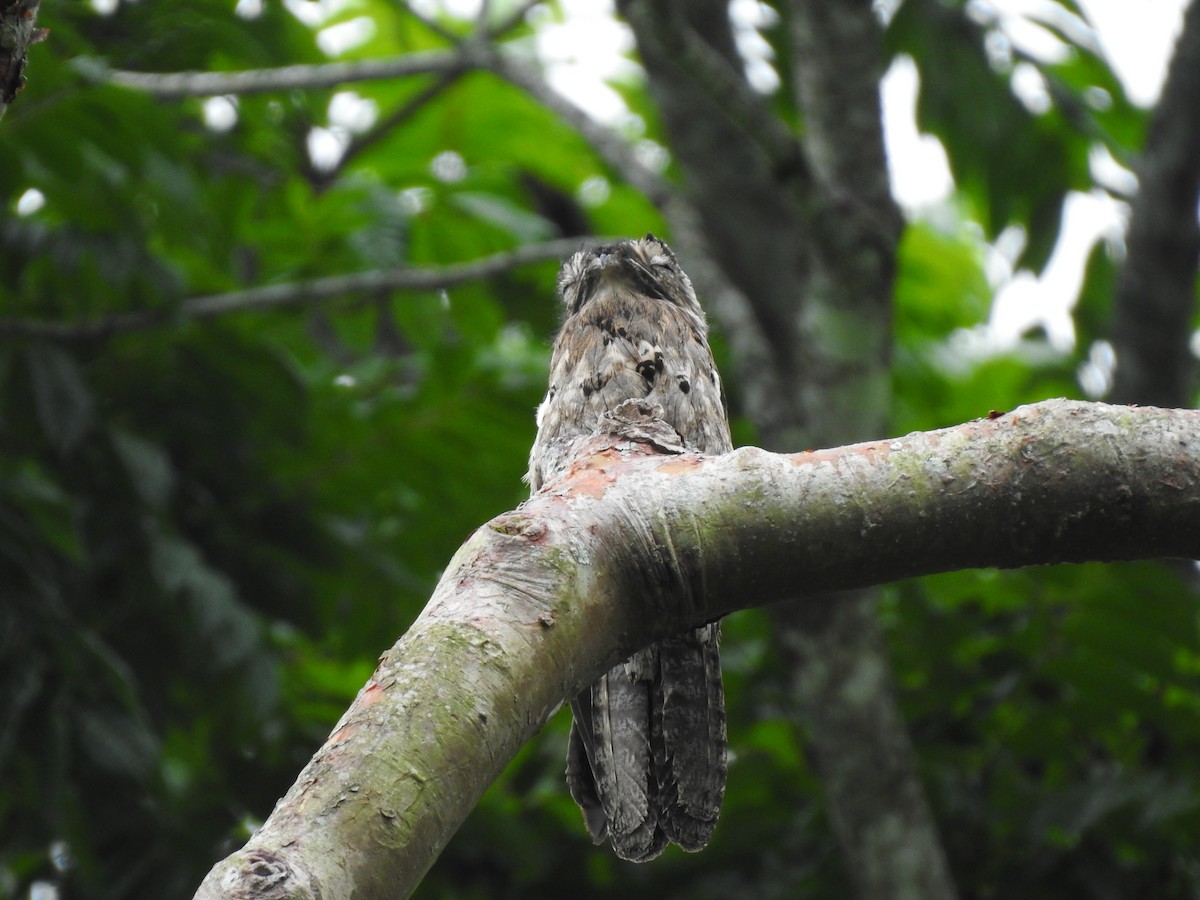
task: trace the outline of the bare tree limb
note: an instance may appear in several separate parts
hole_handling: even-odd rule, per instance
[[[394,131],[460,79],[466,70],[452,71],[444,73],[411,96],[398,108],[376,123],[367,131],[354,137],[332,168],[314,173],[321,186],[332,184],[351,161]]]
[[[522,24],[530,12],[536,7],[541,5],[545,0],[525,0],[504,17],[494,26],[487,29],[488,34],[494,37],[505,34]]]
[[[1189,349],[1190,324],[1196,304],[1196,276],[1200,253],[1200,225],[1197,220],[1197,201],[1200,194],[1200,118],[1195,113],[1200,100],[1200,2],[1194,0],[1188,7],[1159,102],[1152,116],[1144,150],[1137,168],[1139,187],[1133,204],[1127,241],[1129,253],[1120,271],[1114,299],[1112,337],[1117,359],[1113,398],[1120,401],[1177,406],[1191,405],[1195,378],[1195,361]]]
[[[332,88],[346,83],[393,79],[422,74],[458,73],[483,66],[490,51],[480,45],[466,42],[453,51],[425,51],[392,58],[339,62],[231,72],[206,72],[150,73],[116,70],[107,73],[108,80],[114,84],[146,92],[163,99],[272,92],[299,89]]]
[[[408,6],[406,12],[419,18],[429,28],[453,43],[453,49],[417,52],[390,58],[327,63],[230,72],[204,72],[150,73],[116,69],[107,72],[107,79],[115,84],[146,92],[164,99],[273,92],[296,89],[332,88],[348,83],[401,78],[421,74],[459,75],[472,69],[488,68],[496,51],[491,42],[521,24],[530,9],[539,4],[542,0],[528,0],[491,28],[482,25],[477,33],[461,41]],[[32,0],[18,0],[13,8],[32,6],[36,12],[37,3]],[[0,38],[0,55],[5,44]]]
[[[825,591],[968,567],[1200,555],[1200,412],[1121,407],[1055,400],[948,429],[823,451],[786,455],[745,448],[720,457],[653,454],[653,431],[583,438],[573,470],[517,509],[482,526],[454,556],[423,613],[391,650],[291,789],[247,845],[214,867],[195,896],[200,900],[242,897],[349,897],[372,900],[409,895],[491,781],[563,701],[642,644],[745,606],[791,596],[798,582]]]
[[[235,72],[146,73],[115,69],[107,74],[110,82],[168,99],[271,92],[295,89],[329,88],[349,83],[398,78],[422,74],[438,74],[443,77],[417,99],[420,103],[463,74],[472,70],[487,70],[516,86],[576,128],[612,169],[660,208],[674,200],[674,193],[668,182],[640,161],[629,144],[613,130],[595,121],[582,109],[551,88],[538,71],[528,64],[499,53],[483,39],[474,37],[457,45],[456,50],[419,52],[389,59],[296,66]],[[527,2],[488,33],[493,38],[516,26],[537,2]],[[409,105],[396,115],[405,118]]]
[[[0,319],[0,339],[39,338],[60,341],[85,341],[158,326],[185,319],[205,319],[236,312],[259,311],[341,298],[357,294],[373,294],[403,290],[437,290],[496,276],[522,265],[565,257],[587,244],[604,240],[573,237],[527,245],[470,262],[427,268],[403,268],[372,271],[314,279],[310,281],[279,284],[187,299],[171,309],[137,311],[81,322],[60,322],[32,319]]]
[[[421,105],[467,71],[484,69],[513,84],[577,129],[611,168],[660,208],[674,200],[674,191],[663,178],[639,161],[632,147],[619,134],[592,119],[585,111],[554,90],[532,66],[498,52],[492,41],[519,25],[539,0],[528,0],[492,28],[481,25],[478,33],[456,44],[453,50],[417,52],[394,58],[228,72],[147,73],[113,69],[107,76],[109,81],[165,99],[272,92],[295,89],[330,88],[349,83],[407,77],[420,74],[436,74],[442,77],[388,120],[376,133],[380,133],[410,115],[414,104]],[[454,37],[424,17],[418,16],[426,26],[450,39]],[[362,146],[370,145],[372,136],[361,141]]]
[[[459,38],[448,28],[444,26],[432,16],[426,14],[418,7],[406,2],[400,2],[395,5],[408,15],[420,21],[422,25],[434,34],[451,44],[456,44]]]

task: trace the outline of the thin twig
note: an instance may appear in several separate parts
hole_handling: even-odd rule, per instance
[[[461,37],[445,27],[435,19],[422,13],[411,4],[406,2],[397,4],[405,13],[421,22],[423,26],[436,35],[451,44],[459,44]]]
[[[631,146],[613,130],[598,122],[567,98],[553,89],[531,65],[498,54],[486,67],[493,73],[522,90],[575,128],[606,162],[630,184],[645,194],[650,201],[660,208],[668,203],[674,191],[668,182],[637,159]]]
[[[507,16],[499,21],[496,26],[487,32],[493,37],[498,37],[504,35],[524,22],[528,14],[533,8],[542,4],[545,0],[527,0],[515,9]]]
[[[163,99],[271,92],[284,90],[329,88],[347,83],[398,78],[421,74],[454,73],[485,66],[486,60],[478,45],[467,43],[452,51],[425,51],[384,59],[329,63],[232,72],[207,72],[149,73],[120,70],[109,71],[108,78],[112,83],[149,93]]]
[[[351,161],[370,147],[386,137],[394,130],[408,120],[462,77],[465,70],[444,73],[406,100],[403,105],[381,120],[364,133],[352,139],[333,168],[316,173],[321,185],[330,185]]]
[[[436,267],[388,269],[325,277],[303,282],[285,283],[187,299],[172,309],[135,311],[82,322],[59,322],[31,319],[0,319],[0,340],[23,338],[40,338],[58,341],[86,341],[158,326],[186,319],[206,319],[237,312],[270,310],[359,294],[376,294],[404,290],[424,291],[446,289],[466,282],[490,278],[526,264],[561,258],[588,244],[599,243],[604,239],[565,238],[537,244],[527,245],[469,262]]]

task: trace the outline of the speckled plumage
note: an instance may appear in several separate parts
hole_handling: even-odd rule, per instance
[[[688,448],[715,455],[732,449],[721,384],[707,340],[707,325],[690,282],[665,243],[651,236],[579,252],[564,264],[557,286],[568,315],[554,345],[548,393],[538,412],[538,435],[531,452],[528,479],[534,492],[569,465],[572,440],[596,432],[601,415],[629,399],[643,399],[659,405]],[[719,813],[726,777],[726,730],[718,647],[719,623],[712,623],[652,645],[617,666],[571,702],[574,718],[568,746],[567,783],[597,844],[608,838],[619,857],[637,861],[652,859],[671,841],[690,851],[706,846]]]

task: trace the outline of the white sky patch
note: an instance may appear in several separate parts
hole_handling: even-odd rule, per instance
[[[1123,228],[1121,207],[1101,190],[1087,194],[1072,192],[1068,194],[1064,206],[1059,240],[1039,278],[1024,270],[1017,272],[998,289],[988,325],[990,336],[1001,346],[1016,346],[1023,332],[1039,325],[1045,330],[1053,347],[1064,352],[1074,347],[1074,329],[1070,311],[1077,299],[1089,253],[1098,239],[1115,240]]]
[[[466,162],[461,155],[454,151],[447,150],[436,155],[430,163],[430,172],[436,179],[445,183],[454,183],[462,181],[468,173]]]
[[[119,5],[119,0],[90,0],[90,4],[93,10],[102,15],[110,15],[115,12]]]
[[[481,0],[410,0],[409,5],[419,14],[430,19],[435,19],[444,12],[458,19],[472,19],[478,16],[482,7]]]
[[[235,126],[238,120],[237,97],[223,95],[207,98],[202,105],[202,114],[204,123],[207,128],[216,132],[227,132]]]
[[[1176,40],[1182,28],[1182,18],[1186,0],[1079,0],[1079,5],[1096,30],[1105,55],[1120,79],[1131,101],[1145,107],[1151,106],[1157,99]]]
[[[1092,146],[1089,152],[1089,169],[1091,176],[1096,183],[1120,196],[1131,197],[1136,193],[1138,186],[1137,175],[1116,160],[1105,145],[1097,143]]]
[[[427,187],[419,186],[404,189],[398,192],[397,197],[402,210],[410,216],[415,216],[427,210],[432,203],[432,193]]]
[[[334,57],[361,45],[372,38],[376,32],[376,25],[374,19],[368,16],[360,16],[353,19],[330,26],[319,31],[316,36],[316,41],[319,48],[329,56]]]
[[[332,97],[328,106],[327,116],[331,127],[344,129],[355,134],[368,130],[378,118],[378,107],[374,100],[364,98],[352,91],[338,91]]]
[[[306,141],[306,148],[311,162],[316,171],[329,172],[337,166],[351,143],[352,135],[369,129],[377,117],[377,107],[374,101],[365,99],[350,91],[342,91],[334,94],[327,108],[328,126],[318,126],[310,129]]]
[[[1106,396],[1111,389],[1115,375],[1116,357],[1114,348],[1107,340],[1096,341],[1089,349],[1088,358],[1078,367],[1077,378],[1082,389],[1090,398],[1097,399]]]
[[[238,0],[234,10],[236,15],[244,19],[254,19],[261,15],[264,9],[264,5],[263,0]]]
[[[729,11],[735,41],[745,69],[746,79],[755,90],[765,94],[773,93],[782,84],[773,64],[774,50],[759,30],[778,24],[779,17],[775,11],[758,0],[732,0]]]
[[[581,203],[588,207],[594,207],[602,205],[609,197],[611,193],[611,186],[607,178],[599,174],[586,179],[578,188],[577,195]]]
[[[44,207],[46,202],[45,194],[36,188],[29,188],[23,192],[17,200],[14,207],[16,214],[21,217],[26,217],[35,213]]]
[[[634,153],[639,162],[647,168],[658,173],[665,171],[670,161],[670,153],[667,148],[650,139],[644,139],[637,142],[634,147]]]
[[[1044,21],[1068,29],[1061,6],[1048,0],[968,0],[967,13],[978,22],[998,28],[999,35],[992,35],[989,50],[992,54],[1010,58],[1014,49],[1042,60],[1060,62],[1066,59],[1071,47],[1040,22]],[[1077,37],[1086,34],[1086,28],[1080,22]]]
[[[884,135],[890,171],[891,190],[898,203],[909,212],[945,201],[954,187],[945,151],[937,138],[918,132],[915,113],[919,86],[919,76],[915,63],[908,55],[896,58],[884,77],[881,88],[884,116]]]
[[[306,147],[312,165],[318,171],[327,172],[335,168],[344,154],[350,140],[349,134],[344,129],[332,129],[319,126],[310,129],[307,136]]]
[[[545,67],[547,80],[555,90],[567,97],[599,121],[612,124],[628,116],[629,111],[621,96],[604,82],[638,77],[639,69],[628,57],[635,44],[629,27],[615,18],[610,0],[564,0],[561,4],[564,14],[561,19],[552,17],[548,10],[534,17],[536,54]]]
[[[1023,104],[1028,111],[1034,115],[1040,115],[1049,111],[1052,105],[1050,94],[1045,80],[1038,68],[1031,63],[1023,61],[1014,66],[1010,79],[1011,90]]]
[[[354,4],[357,0],[284,0],[284,5],[298,20],[311,27],[318,27]]]

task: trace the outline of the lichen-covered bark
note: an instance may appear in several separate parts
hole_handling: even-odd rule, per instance
[[[964,567],[1200,555],[1200,413],[1050,401],[958,427],[825,451],[784,455],[748,448],[719,457],[657,454],[631,436],[600,435],[582,451],[572,471],[517,509],[486,524],[455,554],[422,616],[390,651],[321,749],[249,844],[213,868],[196,898],[393,898],[409,894],[492,779],[559,704],[639,646],[753,603],[769,603],[794,594],[796,583],[823,592]],[[870,686],[873,672],[862,669],[843,681],[845,690]],[[881,842],[896,838],[896,829],[875,834]]]

